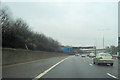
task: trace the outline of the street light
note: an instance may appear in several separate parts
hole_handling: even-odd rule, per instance
[[[104,50],[105,43],[104,39],[105,41],[104,36],[104,31],[107,31],[111,29],[102,29],[97,31],[102,31],[103,35],[102,41],[103,43],[103,48]]]

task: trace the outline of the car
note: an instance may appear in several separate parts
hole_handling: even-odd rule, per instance
[[[93,57],[93,63],[96,64],[100,65],[101,64],[110,64],[112,67],[114,63],[114,60],[111,54],[107,53],[98,53],[94,59]]]
[[[89,56],[90,57],[95,57],[95,54],[94,53],[90,53]]]
[[[81,54],[81,57],[86,57],[86,55],[85,54]]]
[[[112,57],[117,59],[118,57],[118,55],[112,55]]]
[[[79,56],[79,54],[75,54],[75,56]]]
[[[89,57],[89,54],[86,55]]]

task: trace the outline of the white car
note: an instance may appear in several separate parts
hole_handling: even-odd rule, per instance
[[[90,53],[89,56],[90,57],[95,57],[95,54],[94,53]]]
[[[75,54],[75,56],[79,56],[79,54]]]
[[[114,60],[112,56],[110,55],[112,54],[106,53],[98,53],[94,59],[93,58],[93,63],[96,64],[100,65],[101,64],[110,64],[112,67],[114,63]]]

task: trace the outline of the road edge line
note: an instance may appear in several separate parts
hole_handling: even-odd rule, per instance
[[[42,60],[49,59],[47,58],[44,59],[34,60],[33,61],[23,62],[12,64],[8,65],[4,65],[0,66],[0,67],[4,68],[16,66],[26,64],[37,62]],[[51,56],[51,58],[52,58],[52,57]]]
[[[67,59],[68,59],[68,57],[64,59],[63,59],[54,65],[50,67],[50,68],[39,74],[39,75],[32,79],[33,80],[37,80],[43,76],[55,67]]]

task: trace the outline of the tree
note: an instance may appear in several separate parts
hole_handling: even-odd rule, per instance
[[[57,41],[51,38],[44,35],[45,34],[40,34],[32,31],[29,27],[27,23],[20,18],[13,20],[12,16],[11,18],[10,15],[6,12],[8,11],[3,9],[1,13],[0,12],[0,17],[2,21],[1,23],[2,27],[2,45],[3,47],[16,48],[26,49],[27,48],[31,50],[35,50],[50,51],[48,52],[53,51],[60,51],[60,43]]]

